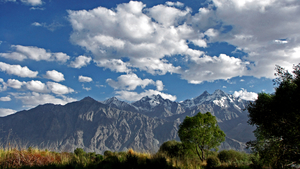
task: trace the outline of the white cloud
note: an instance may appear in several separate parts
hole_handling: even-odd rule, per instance
[[[73,28],[73,33],[71,36],[71,41],[83,47],[88,51],[92,53],[97,66],[107,68],[113,71],[130,73],[135,67],[153,74],[179,73],[180,66],[176,67],[162,58],[169,56],[180,54],[186,55],[189,48],[187,41],[202,39],[204,34],[194,30],[183,21],[189,18],[191,10],[187,8],[182,10],[164,5],[158,5],[151,8],[146,8],[142,2],[132,1],[128,3],[119,4],[116,9],[108,9],[103,7],[99,7],[88,11],[84,10],[78,11],[73,11],[69,10],[69,19]],[[121,61],[123,57],[128,58],[128,61]],[[202,42],[201,46],[205,45]],[[180,5],[180,3],[175,4]]]
[[[191,57],[190,60],[195,64],[191,64],[189,69],[182,73],[182,78],[183,78],[189,81],[189,83],[198,84],[202,83],[204,81],[213,81],[217,79],[226,79],[226,80],[236,76],[240,76],[241,75],[246,74],[247,68],[246,66],[250,63],[244,62],[238,58],[228,56],[224,54],[222,54],[218,57],[214,56],[215,57],[206,56],[206,55],[202,57]]]
[[[42,24],[38,22],[35,22],[31,24],[34,26],[44,26]]]
[[[0,97],[0,101],[5,101],[3,102],[11,101],[11,99],[9,95],[8,96],[2,97]]]
[[[27,89],[34,92],[44,93],[48,92],[47,86],[43,83],[39,81],[33,80],[32,80],[28,82],[23,82],[24,85],[25,83],[26,89]]]
[[[183,7],[184,5],[184,4],[178,1],[176,2],[167,1],[166,4],[166,5],[171,6]]]
[[[123,72],[128,73],[132,71],[130,70],[132,69],[128,68],[132,66],[128,63],[123,62],[121,59],[115,59],[107,60],[109,59],[105,59],[103,60],[99,60],[94,62],[98,65],[97,66],[101,67],[108,68],[113,71],[119,72]]]
[[[163,93],[159,91],[153,90],[149,89],[151,90],[145,90],[144,92],[140,93],[128,91],[116,91],[117,96],[116,97],[124,100],[131,101],[136,101],[142,98],[142,97],[156,95],[161,95],[164,99],[168,99],[172,101],[174,101],[178,98],[177,97],[172,95]]]
[[[93,89],[90,87],[85,87],[84,84],[82,84],[82,88],[87,91],[89,91]]]
[[[88,65],[92,59],[91,57],[87,57],[82,55],[80,56],[79,56],[74,60],[76,61],[72,61],[70,64],[71,67],[76,68],[80,68]]]
[[[43,27],[51,31],[55,31],[57,28],[65,26],[59,23],[54,21],[55,22],[53,22],[50,24],[35,22],[31,24],[32,26]],[[44,10],[44,8],[39,8],[34,7],[30,8],[30,10]]]
[[[278,64],[284,67],[289,67],[293,64],[300,62],[300,18],[294,17],[300,15],[300,5],[299,1],[283,0],[212,0],[212,4],[205,8],[200,8],[197,14],[192,14],[189,8],[180,8],[183,4],[176,2],[168,2],[164,5],[157,5],[147,9],[142,2],[132,1],[118,5],[116,9],[109,9],[101,7],[90,10],[68,11],[73,30],[70,40],[93,54],[94,59],[98,66],[107,68],[113,71],[130,73],[138,69],[156,75],[163,75],[167,73],[175,73],[180,74],[182,79],[186,79],[190,83],[198,84],[204,81],[213,81],[219,79],[227,79],[237,76],[249,76],[273,78],[274,66]],[[208,56],[202,51],[189,48],[190,43],[200,47],[208,47],[211,42],[226,42],[230,45],[236,46],[238,49],[248,54],[241,58],[230,57],[224,54],[218,56]],[[179,64],[167,59],[177,55],[182,56],[186,59]],[[233,66],[233,72],[228,70]],[[125,62],[122,58],[127,58]]]
[[[203,48],[207,47],[207,44],[205,40],[201,39],[195,39],[197,40],[192,40],[193,44],[200,47],[205,47]]]
[[[30,10],[45,10],[45,8],[37,7],[31,7]]]
[[[45,49],[32,46],[27,46],[15,45],[10,46],[14,49],[14,52],[8,53],[0,53],[0,56],[5,58],[10,59],[22,61],[26,59],[31,59],[37,61],[45,60],[48,61],[53,61],[66,62],[70,57],[66,54],[61,52],[55,53],[47,52]]]
[[[148,9],[149,11],[150,16],[154,19],[159,23],[167,27],[175,25],[177,26],[178,22],[185,18],[191,11],[189,8],[186,8],[186,10],[181,10],[173,7],[169,7],[164,5],[158,5]]]
[[[80,75],[78,78],[79,82],[91,82],[94,80],[90,77]]]
[[[19,65],[11,65],[6,63],[0,62],[0,70],[7,73],[8,74],[15,75],[21,77],[28,77],[32,78],[37,76],[38,72],[36,71],[32,71],[26,66],[23,67]]]
[[[21,89],[24,84],[27,84],[24,82],[20,82],[19,80],[15,79],[9,79],[8,78],[7,83],[3,83],[7,86],[15,89]]]
[[[24,107],[35,107],[35,106],[44,104],[48,103],[59,104],[64,105],[70,102],[77,101],[76,99],[68,97],[61,95],[58,97],[48,94],[42,94],[34,92],[29,92],[27,93],[11,93],[11,95],[13,95],[15,99],[19,100],[23,103]]]
[[[43,1],[41,0],[21,0],[21,2],[22,2],[29,5],[34,6],[42,5],[43,3]]]
[[[124,90],[122,89],[129,90],[135,90],[138,86],[142,86],[140,87],[144,88],[148,85],[153,84],[154,86],[155,82],[153,80],[149,79],[145,79],[143,80],[139,78],[136,74],[131,73],[131,74],[122,75],[117,78],[118,80],[119,81],[115,81],[111,79],[107,79],[106,82],[112,87],[116,90]]]
[[[161,80],[157,80],[156,83],[157,89],[158,91],[162,91],[164,88],[163,82]]]
[[[210,12],[216,14],[216,20],[221,20],[226,25],[232,25],[232,30],[224,34],[220,34],[216,37],[213,38],[213,41],[224,41],[229,43],[249,54],[250,56],[243,58],[253,63],[249,67],[248,75],[258,77],[274,78],[274,68],[276,64],[280,65],[288,69],[291,69],[293,64],[296,64],[300,62],[300,56],[297,50],[300,46],[300,36],[299,32],[300,26],[300,18],[295,16],[300,16],[300,5],[299,1],[291,0],[229,0],[225,1],[221,0],[213,0],[216,7],[216,11],[211,10]]]
[[[46,84],[40,81],[34,80],[33,80],[26,82],[24,81],[22,82],[18,80],[14,79],[8,79],[6,83],[4,82],[5,81],[1,82],[5,88],[5,91],[7,87],[8,87],[19,90],[29,90],[36,93],[49,93],[51,92],[58,95],[63,95],[71,93],[75,92],[74,91],[73,89],[64,85],[54,82],[47,82]]]
[[[243,89],[239,91],[235,91],[233,94],[234,97],[239,98],[250,101],[254,101],[258,98],[258,94],[253,92],[246,92],[248,91],[242,88]]]
[[[61,84],[53,82],[47,82],[47,86],[50,91],[55,94],[60,95],[68,94],[74,92],[74,90],[73,89]]]
[[[10,109],[0,108],[0,117],[4,117],[15,113],[18,111]]]
[[[53,71],[47,71],[45,76],[44,74],[44,76],[45,78],[53,80],[57,82],[64,81],[65,79],[64,80],[64,75],[62,73],[55,70],[51,70]]]

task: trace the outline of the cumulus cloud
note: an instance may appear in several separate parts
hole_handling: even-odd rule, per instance
[[[73,89],[64,85],[54,82],[47,82],[46,84],[42,82],[37,80],[33,80],[26,82],[24,81],[22,82],[18,80],[14,79],[8,79],[7,82],[2,82],[2,83],[6,88],[8,87],[19,90],[28,90],[37,93],[53,93],[59,95],[63,95],[67,94],[75,92],[74,91]]]
[[[64,80],[64,75],[62,73],[55,70],[50,70],[52,71],[47,71],[45,75],[44,76],[45,78],[53,80],[57,82],[64,81],[65,79]]]
[[[233,77],[241,75],[246,74],[247,69],[247,65],[250,63],[244,62],[238,58],[228,56],[222,53],[219,57],[215,56],[214,57],[206,56],[206,55],[202,57],[194,57],[190,58],[190,60],[193,64],[190,65],[190,69],[182,73],[182,78],[183,78],[189,81],[189,83],[198,84],[202,83],[204,81],[213,81],[216,79],[229,79]]]
[[[41,0],[21,0],[21,2],[22,2],[29,5],[34,6],[42,5],[43,3],[43,1]]]
[[[140,79],[137,75],[132,73],[133,74],[130,74],[122,75],[117,78],[118,80],[119,81],[115,81],[111,79],[107,79],[106,82],[112,87],[116,90],[124,90],[122,89],[129,90],[135,90],[138,86],[142,86],[140,87],[144,88],[148,85],[153,84],[155,84],[153,80],[149,79],[143,79],[145,80]]]
[[[62,95],[72,93],[75,91],[73,89],[61,84],[53,82],[47,82],[47,86],[49,90],[53,93],[58,95]]]
[[[12,88],[17,89],[21,89],[24,84],[27,84],[24,82],[22,82],[16,79],[8,79],[6,84],[4,81],[4,85],[5,85]]]
[[[58,97],[48,94],[44,94],[33,92],[29,92],[25,93],[11,93],[11,95],[13,95],[15,99],[19,100],[23,103],[24,107],[34,107],[38,105],[49,103],[64,105],[70,102],[77,101],[76,99],[69,97],[68,97],[61,95]]]
[[[0,97],[0,101],[5,101],[3,102],[11,101],[11,99],[9,95],[8,96],[2,97]]]
[[[18,111],[11,109],[0,108],[0,117],[4,117],[15,113]]]
[[[78,81],[81,82],[91,82],[94,80],[90,77],[80,75],[78,78]]]
[[[211,0],[212,4],[204,8],[200,8],[197,13],[192,14],[190,9],[179,2],[167,2],[163,5],[157,5],[147,9],[142,2],[132,1],[118,5],[114,10],[101,7],[90,10],[68,11],[73,30],[71,41],[91,52],[98,66],[111,69],[112,71],[129,73],[137,68],[154,75],[158,74],[175,73],[180,74],[182,79],[186,79],[191,83],[200,83],[204,81],[213,81],[219,79],[226,79],[236,76],[249,76],[273,78],[275,64],[290,68],[294,64],[300,62],[300,42],[299,38],[300,18],[293,17],[300,15],[300,5],[299,1],[281,0],[264,1],[256,0]],[[226,55],[214,56],[204,55],[203,51],[191,49],[189,44],[205,48],[209,47],[208,43],[225,42],[246,53],[246,57],[238,58],[230,57]],[[179,55],[186,58],[181,67],[177,62],[172,62],[167,59]],[[225,69],[231,66],[235,67],[232,74]],[[204,65],[206,62],[211,68]],[[123,57],[128,58],[125,62]]]
[[[7,73],[7,74],[14,75],[21,77],[28,77],[33,78],[37,76],[38,72],[39,71],[32,71],[26,66],[23,67],[19,65],[12,65],[2,62],[0,62],[0,70]]]
[[[299,48],[300,48],[299,32],[300,24],[300,18],[293,16],[299,16],[300,12],[300,5],[299,1],[281,0],[271,0],[273,1],[266,0],[262,1],[258,0],[229,0],[225,1],[221,0],[212,0],[216,8],[216,11],[211,10],[210,13],[215,13],[216,20],[221,20],[226,25],[232,25],[232,30],[226,33],[217,35],[216,37],[212,38],[212,41],[224,41],[235,46],[239,49],[249,54],[248,57],[243,58],[253,63],[249,65],[250,70],[247,73],[251,76],[273,78],[274,70],[274,66],[277,64],[282,66],[288,69],[292,69],[292,65],[300,62]]]
[[[116,96],[117,98],[129,101],[136,101],[141,99],[142,97],[156,95],[161,95],[164,99],[168,99],[172,101],[174,101],[178,98],[177,97],[169,94],[163,93],[159,91],[149,89],[151,90],[145,90],[144,92],[140,93],[129,91],[121,90],[123,91],[116,91],[117,96]]]
[[[181,10],[171,6],[165,5],[159,5],[152,8],[146,8],[142,2],[130,1],[129,3],[119,4],[116,9],[108,9],[103,7],[99,7],[88,11],[85,10],[75,11],[68,10],[69,18],[73,28],[73,33],[70,38],[74,43],[80,45],[93,54],[94,59],[98,66],[111,69],[113,71],[131,73],[132,69],[139,68],[153,74],[179,73],[180,66],[175,66],[163,58],[169,56],[180,54],[186,55],[189,48],[187,40],[192,40],[203,39],[204,35],[194,30],[183,21],[188,18],[191,12],[188,8]],[[123,56],[130,59],[127,61],[122,61]]]
[[[169,6],[173,6],[182,7],[184,6],[184,4],[178,1],[176,2],[167,1],[165,4]]]
[[[35,92],[46,93],[47,91],[47,86],[43,83],[39,81],[33,80],[30,81],[26,83],[25,84],[25,85],[27,89],[32,91]]]
[[[131,68],[130,70],[131,65],[130,63],[126,63],[124,62],[120,59],[110,59],[112,60],[104,59],[100,59],[102,60],[97,60],[94,62],[98,65],[96,66],[107,68],[113,71],[119,72],[123,72],[127,73],[131,72]]]
[[[70,63],[70,67],[76,68],[80,68],[86,66],[91,62],[92,58],[90,57],[85,56],[81,55],[82,56],[78,56],[75,60]]]
[[[161,80],[157,80],[156,83],[157,89],[158,91],[162,91],[164,88],[163,82]]]
[[[258,98],[258,94],[253,92],[247,92],[247,90],[243,89],[239,91],[235,91],[233,94],[234,97],[244,99],[242,100],[254,101]]]
[[[61,52],[55,53],[47,52],[45,49],[32,46],[27,46],[15,45],[11,45],[12,49],[14,49],[14,52],[6,53],[0,53],[0,56],[5,58],[10,59],[21,61],[25,60],[26,59],[31,59],[37,61],[45,60],[46,61],[58,61],[64,63],[71,57],[66,54]]]

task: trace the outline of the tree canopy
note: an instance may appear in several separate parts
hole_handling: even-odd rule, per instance
[[[196,154],[197,154],[201,161],[205,160],[206,158],[205,153],[209,150],[215,148],[216,150],[217,146],[219,146],[221,142],[225,141],[225,134],[218,126],[216,118],[209,112],[208,112],[204,114],[199,113],[193,117],[189,117],[187,116],[181,124],[180,123],[178,134],[180,138],[180,139],[184,146],[189,148]]]
[[[247,108],[249,113],[249,124],[257,126],[255,133],[257,140],[247,143],[253,150],[258,152],[262,158],[270,163],[277,168],[284,168],[293,164],[300,164],[300,64],[298,64],[294,69],[292,73],[279,66],[276,66],[276,71],[275,75],[278,77],[274,80],[275,89],[275,93],[271,94],[263,93],[259,93],[256,101],[249,104]]]

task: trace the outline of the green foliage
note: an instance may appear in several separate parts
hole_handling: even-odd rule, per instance
[[[271,165],[275,168],[285,168],[294,164],[300,164],[300,97],[300,63],[296,66],[294,66],[294,71],[290,73],[280,66],[276,66],[277,73],[275,74],[277,77],[274,81],[276,86],[274,94],[259,93],[258,99],[247,107],[249,114],[249,124],[257,126],[255,133],[257,139],[256,141],[248,142],[248,146],[255,152],[259,153],[261,160]]]
[[[209,150],[215,148],[216,150],[217,146],[219,146],[221,142],[225,141],[225,133],[221,130],[217,124],[217,120],[216,120],[215,116],[213,116],[208,112],[204,114],[199,113],[193,117],[188,117],[188,116],[184,119],[183,123],[180,124],[178,134],[184,146],[191,150],[192,151],[196,154],[197,154],[200,160],[203,161],[206,159],[206,155]]]
[[[171,141],[164,142],[160,147],[159,151],[157,152],[162,153],[164,153],[170,157],[172,158],[177,157],[182,157],[180,156],[184,155],[184,151],[185,151],[182,143],[175,140],[171,140]]]
[[[77,148],[74,150],[74,154],[78,156],[82,156],[86,154],[86,152],[81,148]]]
[[[108,150],[104,152],[104,157],[106,158],[110,156],[113,156],[114,154],[114,153]]]
[[[250,161],[250,159],[249,155],[243,152],[239,152],[234,150],[222,150],[222,152],[221,150],[217,156],[221,162],[230,163],[240,161]]]
[[[207,158],[207,168],[214,168],[220,165],[220,160],[215,156],[211,156]]]

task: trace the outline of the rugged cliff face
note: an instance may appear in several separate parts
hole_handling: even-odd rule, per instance
[[[221,148],[241,150],[245,148],[245,142],[254,139],[253,132],[254,128],[247,124],[247,112],[243,111],[247,102],[227,94],[219,89],[212,94],[205,92],[200,96],[190,100],[186,100],[180,103],[164,99],[158,95],[149,97],[145,97],[138,101],[131,104],[121,101],[116,98],[112,98],[102,102],[99,102],[89,97],[87,97],[80,101],[67,104],[63,106],[50,104],[42,105],[27,111],[22,111],[9,116],[0,118],[0,140],[4,146],[11,142],[15,142],[27,146],[36,146],[42,148],[46,148],[57,151],[72,151],[76,148],[80,147],[85,149],[85,151],[101,153],[107,150],[116,151],[123,151],[129,148],[139,151],[157,151],[160,145],[165,141],[174,139],[179,140],[177,134],[178,126],[186,116],[192,116],[199,112],[204,113],[208,111],[215,115],[221,128],[227,135],[226,141],[222,144]]]
[[[141,151],[156,151],[164,141],[177,138],[177,126],[176,122],[169,122],[165,120],[151,118],[142,114],[116,109],[96,101],[91,98],[86,98],[80,101],[68,104],[64,106],[48,104],[37,107],[28,111],[23,111],[0,119],[0,136],[4,145],[10,142],[15,141],[20,142],[29,146],[37,146],[43,148],[48,148],[58,151],[73,151],[76,147],[81,147],[88,151],[94,151],[98,153],[102,153],[106,150],[119,151],[123,151],[129,148]]]

